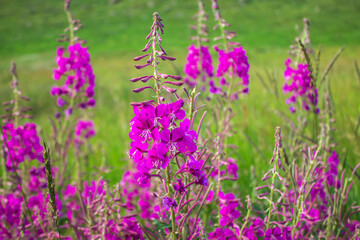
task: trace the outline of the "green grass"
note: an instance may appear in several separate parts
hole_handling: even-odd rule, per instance
[[[360,8],[360,2],[355,0],[319,0],[315,1],[307,0],[290,0],[286,1],[278,0],[226,0],[219,3],[223,15],[227,21],[233,25],[232,29],[239,34],[238,40],[243,42],[245,46],[264,50],[275,47],[287,47],[297,33],[294,26],[302,26],[302,18],[307,17],[311,22],[312,41],[316,45],[357,45],[360,37],[358,15]],[[144,45],[144,37],[149,28],[151,20],[151,14],[157,10],[163,18],[166,26],[166,32],[164,45],[179,49],[187,47],[190,43],[189,37],[192,32],[188,27],[192,24],[191,19],[197,10],[197,3],[193,0],[121,0],[117,5],[110,4],[111,0],[106,1],[90,0],[74,0],[72,6],[75,17],[82,20],[85,27],[80,33],[80,37],[87,39],[93,53],[120,51],[136,51]],[[0,0],[0,54],[9,56],[52,51],[57,45],[56,39],[68,25],[63,12],[63,1],[46,1],[36,0],[28,1],[14,0],[10,1]],[[209,2],[205,1],[209,17],[209,23],[213,25],[213,18]]]
[[[283,81],[282,75],[288,47],[297,33],[295,26],[301,26],[303,16],[311,20],[311,38],[316,47],[323,45],[321,70],[325,67],[340,46],[347,46],[330,74],[330,78],[336,118],[338,150],[343,161],[354,166],[360,155],[359,136],[353,135],[359,113],[358,93],[360,89],[360,83],[357,79],[353,62],[360,55],[358,13],[360,9],[360,2],[347,0],[341,1],[331,0],[307,1],[293,0],[289,1],[271,0],[236,1],[222,0],[220,4],[223,16],[233,25],[231,29],[238,32],[237,40],[242,42],[247,50],[251,67],[250,94],[240,100],[234,111],[238,112],[238,117],[234,121],[238,134],[230,140],[239,147],[235,155],[240,165],[240,176],[239,185],[244,195],[248,193],[250,167],[255,166],[257,178],[261,178],[266,170],[273,151],[275,126],[282,127],[285,140],[289,133],[286,127],[286,123],[274,110],[279,110],[289,115],[281,88]],[[184,66],[186,55],[186,48],[191,42],[188,38],[193,32],[188,28],[192,24],[191,17],[196,13],[196,1],[184,0],[180,1],[124,0],[114,5],[101,1],[89,0],[75,1],[72,6],[75,17],[82,20],[85,27],[79,33],[80,37],[88,40],[97,83],[96,92],[97,106],[93,112],[98,135],[93,141],[95,152],[91,159],[96,169],[101,161],[103,148],[108,163],[112,170],[104,177],[114,182],[120,181],[122,168],[127,160],[129,121],[132,115],[129,103],[147,98],[142,95],[136,95],[130,91],[133,87],[128,80],[145,72],[133,69],[132,57],[139,55],[145,43],[145,38],[151,24],[151,13],[158,10],[164,20],[165,30],[163,45],[170,55],[177,57],[176,68],[169,64],[162,65],[164,72],[175,73]],[[35,122],[42,126],[42,136],[49,138],[50,130],[49,116],[55,113],[55,100],[49,96],[50,86],[57,84],[52,79],[52,70],[55,66],[54,58],[57,45],[56,39],[67,25],[62,1],[10,1],[0,0],[0,102],[10,99],[10,77],[8,70],[11,59],[17,62],[21,88],[24,94],[31,98],[30,106],[34,108]],[[265,89],[255,73],[259,72],[264,75],[265,71],[277,72],[279,98]],[[209,24],[213,24],[212,12],[208,10]],[[358,188],[354,196],[360,196]],[[211,36],[218,35],[212,31]]]

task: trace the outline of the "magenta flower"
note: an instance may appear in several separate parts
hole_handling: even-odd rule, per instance
[[[286,100],[286,103],[291,105],[290,110],[293,114],[297,109],[293,106],[299,98],[302,108],[308,112],[312,107],[316,113],[319,113],[319,109],[317,108],[318,100],[318,94],[317,89],[313,87],[312,82],[308,68],[307,64],[303,64],[299,63],[295,69],[290,66],[292,60],[289,58],[285,61],[286,69],[284,73],[285,81],[283,88],[284,93],[292,93],[292,96]]]
[[[239,204],[240,203],[231,201],[235,199],[235,195],[232,193],[225,194],[222,192],[219,193],[220,203],[220,217],[221,215],[220,222],[220,226],[224,227],[228,226],[232,226],[235,220],[239,218],[241,215],[240,211],[236,210]]]
[[[96,104],[93,98],[95,93],[95,77],[90,61],[90,56],[86,47],[82,47],[80,43],[77,43],[68,47],[68,57],[64,56],[65,52],[64,48],[60,47],[57,50],[56,62],[58,66],[54,71],[53,79],[59,80],[63,77],[66,78],[63,86],[59,87],[53,87],[50,92],[51,95],[58,96],[57,105],[62,108],[70,104],[60,96],[71,98],[75,98],[75,96],[81,96],[81,100],[77,107],[83,108],[92,107]],[[68,116],[72,114],[68,106],[65,114]]]
[[[76,147],[78,147],[84,144],[85,141],[94,136],[95,136],[96,132],[95,130],[93,121],[88,120],[88,121],[83,120],[79,120],[75,128],[75,134],[74,143]]]
[[[201,76],[201,80],[206,83],[206,78],[212,78],[213,76],[213,71],[212,58],[208,48],[209,47],[201,46],[200,49],[195,47],[194,45],[191,45],[188,50],[187,63],[185,64],[185,68],[184,70],[187,76],[184,80],[190,87],[194,87],[197,83],[197,79]]]
[[[13,172],[13,167],[11,162],[10,153],[13,159],[15,167],[17,167],[19,163],[23,162],[26,160],[30,161],[35,159],[43,163],[43,156],[42,154],[43,148],[40,143],[40,139],[37,135],[36,125],[33,123],[26,123],[25,125],[21,125],[15,129],[13,124],[7,124],[3,127],[4,133],[10,152],[8,152],[8,148],[4,147],[7,158],[6,163],[6,168]],[[2,135],[0,139],[3,139]]]
[[[220,228],[216,228],[214,232],[210,232],[208,236],[209,239],[224,240],[237,240],[238,238],[232,230],[227,228],[224,229]]]
[[[163,201],[163,205],[165,209],[169,210],[171,208],[176,208],[177,206],[177,205],[176,201],[171,198],[167,197],[164,197]]]
[[[100,196],[102,196],[106,194],[104,187],[105,182],[103,181],[92,181],[90,186],[87,181],[85,182],[84,183],[84,189],[81,195],[82,195],[85,204],[90,205],[94,199],[95,199]]]
[[[182,179],[176,179],[177,182],[175,182],[172,184],[175,191],[178,191],[180,194],[185,192],[186,190],[183,184]]]
[[[244,93],[248,93],[249,78],[249,74],[248,74],[250,66],[248,62],[248,59],[246,55],[246,51],[241,47],[237,47],[239,48],[235,48],[231,51],[226,52],[225,50],[221,50],[217,47],[216,49],[219,55],[219,63],[217,71],[216,76],[221,78],[220,85],[227,85],[226,79],[222,78],[227,74],[232,77],[237,77],[242,80],[240,82],[245,88],[240,92]],[[213,92],[218,93],[214,84],[212,84]]]

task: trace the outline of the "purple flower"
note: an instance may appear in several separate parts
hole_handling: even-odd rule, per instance
[[[202,81],[206,82],[206,77],[210,77],[209,78],[213,77],[213,71],[212,58],[210,53],[208,47],[204,46],[201,46],[200,49],[197,48],[193,45],[191,45],[188,50],[187,63],[185,64],[185,68],[184,70],[187,76],[184,81],[189,84],[190,87],[194,87],[197,83],[197,81],[196,81],[201,74],[202,76]],[[201,63],[201,69],[199,69],[200,65]],[[190,80],[192,79],[193,81]]]
[[[90,205],[94,199],[95,199],[100,196],[102,196],[106,194],[104,187],[105,182],[101,180],[102,181],[92,181],[90,186],[86,180],[84,183],[84,189],[82,193],[81,194],[84,200],[84,203],[88,205]]]
[[[57,104],[59,107],[63,107],[66,103],[67,102],[60,97],[58,97]]]
[[[241,213],[237,210],[235,209],[239,206],[238,202],[231,202],[233,201],[230,201],[235,199],[235,195],[232,193],[225,194],[222,192],[219,193],[220,201],[220,226],[224,227],[228,226],[232,226],[235,220],[240,217]]]
[[[175,182],[172,184],[175,191],[178,191],[180,194],[185,192],[186,191],[182,181],[182,179],[176,179],[177,182]]]
[[[95,77],[90,61],[90,56],[86,47],[82,47],[80,43],[77,43],[68,47],[68,51],[69,55],[64,57],[65,51],[63,47],[59,47],[57,51],[57,56],[55,60],[58,68],[54,69],[54,73],[53,77],[55,80],[59,80],[63,77],[66,77],[65,84],[60,87],[53,87],[50,93],[54,96],[61,96],[70,98],[74,98],[76,96],[81,96],[82,99],[86,98],[87,99],[93,98],[95,91]],[[59,97],[57,103],[58,106],[62,108],[67,105],[67,101]],[[95,106],[94,102],[88,103],[90,104],[81,105],[82,108],[91,107]],[[68,107],[65,113],[68,116],[72,114],[72,110]],[[88,102],[88,100],[80,100],[84,102]]]
[[[265,235],[264,240],[279,240],[284,239],[280,236],[282,235],[281,229],[278,227],[273,228],[275,229],[268,229],[265,233]]]
[[[176,201],[171,198],[167,197],[164,197],[163,201],[163,205],[165,209],[169,210],[171,208],[176,208],[177,206],[177,205]]]
[[[284,93],[292,93],[292,96],[286,100],[287,105],[291,103],[290,110],[293,114],[297,109],[292,105],[297,102],[297,99],[300,99],[302,108],[307,111],[309,111],[311,106],[313,106],[315,112],[318,113],[319,109],[317,108],[318,98],[318,94],[317,89],[312,86],[312,82],[308,68],[307,64],[303,64],[299,63],[295,69],[290,66],[292,60],[289,58],[285,61],[286,69],[284,73],[285,81],[283,88]]]
[[[219,63],[216,75],[216,77],[223,77],[227,72],[230,76],[239,78],[242,80],[241,83],[246,90],[249,83],[249,74],[248,74],[250,66],[248,62],[248,59],[246,55],[246,51],[241,47],[237,47],[239,48],[235,48],[231,51],[226,52],[225,50],[221,50],[217,48],[216,49],[219,55]],[[221,80],[222,85],[226,85],[226,81]],[[247,94],[248,90],[242,92]]]
[[[330,156],[328,160],[329,168],[327,172],[326,173],[326,180],[329,186],[335,187],[339,187],[340,186],[340,182],[335,180],[338,174],[338,167],[339,163],[338,154],[337,155],[336,151],[333,151],[332,155]]]
[[[221,229],[223,228],[216,228],[214,232],[210,232],[208,236],[209,239],[224,240],[237,240],[238,238],[232,230],[227,228]]]
[[[88,121],[83,120],[79,120],[75,128],[75,133],[74,144],[78,147],[81,145],[83,145],[85,141],[94,136],[95,136],[96,132],[95,130],[93,121],[88,120]]]
[[[177,150],[179,151],[178,142],[182,141],[185,135],[185,134],[184,130],[180,127],[177,127],[179,128],[176,128],[171,131],[167,129],[165,129],[161,132],[160,137],[163,143],[165,143],[168,149],[173,153]]]
[[[36,125],[33,123],[26,123],[25,125],[21,125],[16,128],[15,129],[13,124],[7,124],[3,127],[4,133],[9,149],[5,148],[5,153],[7,157],[6,165],[7,169],[13,171],[13,168],[10,156],[11,155],[13,159],[15,167],[20,163],[26,160],[30,161],[37,159],[38,161],[43,162],[43,156],[42,154],[43,148],[40,143],[40,139],[37,135]],[[3,138],[1,135],[1,141]]]
[[[227,168],[227,172],[228,174],[234,176],[232,177],[236,178],[238,177],[237,173],[238,169],[238,165],[234,163],[232,163],[228,165]]]
[[[142,172],[137,172],[135,175],[135,177],[137,180],[139,184],[145,184],[149,183],[151,179],[151,175],[149,173],[141,171]]]
[[[199,77],[200,71],[198,65],[198,64],[200,60],[200,50],[193,45],[191,45],[188,50],[187,62],[185,65],[185,70],[184,70],[187,75],[193,79],[197,79],[198,75]]]

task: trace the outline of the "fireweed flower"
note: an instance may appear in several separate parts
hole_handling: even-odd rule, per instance
[[[61,108],[65,108],[64,113],[68,116],[72,114],[72,109],[76,107],[84,109],[88,107],[92,107],[96,104],[93,98],[95,93],[95,76],[90,61],[90,56],[86,47],[83,47],[79,42],[73,45],[69,45],[68,50],[68,56],[65,55],[65,49],[62,47],[58,47],[57,52],[57,56],[55,60],[57,64],[57,68],[54,71],[53,79],[57,81],[65,77],[65,85],[58,87],[52,87],[50,94],[57,97],[57,105]],[[80,99],[76,106],[73,107],[75,98]]]
[[[294,105],[299,99],[301,105],[304,110],[308,111],[314,109],[315,113],[319,113],[319,108],[317,108],[318,100],[318,93],[317,89],[313,87],[312,82],[308,68],[307,64],[299,63],[295,68],[291,67],[291,60],[289,57],[285,62],[286,69],[284,73],[285,81],[283,88],[284,93],[290,93],[293,95],[287,99],[286,103],[290,105],[290,110],[293,114],[296,110],[296,106],[295,108]]]
[[[238,93],[247,94],[249,90],[248,88],[249,82],[249,73],[248,75],[250,64],[249,66],[247,55],[246,57],[246,52],[240,44],[232,41],[232,38],[236,36],[235,32],[227,30],[228,29],[224,28],[231,25],[221,16],[217,0],[212,0],[212,9],[217,23],[213,29],[220,28],[222,36],[215,38],[215,40],[223,39],[223,49],[220,49],[218,45],[214,46],[214,48],[218,53],[219,59],[218,57],[219,63],[216,73],[216,77],[220,78],[220,85],[223,87],[217,87],[215,82],[209,82],[210,88],[210,92],[214,94],[221,94],[226,93],[232,95],[228,96],[231,100],[238,100]],[[243,88],[241,90],[237,90],[232,93],[231,94],[232,88],[242,84]],[[224,86],[227,86],[229,90],[227,91],[223,90]],[[226,75],[231,81],[226,81]],[[237,77],[241,81],[235,82]]]
[[[76,192],[76,187],[72,185],[68,185],[62,192],[63,195],[63,199],[65,203],[66,215],[71,224],[76,225],[75,221],[76,221],[75,217],[75,213],[80,209],[80,207],[77,202],[75,198]]]
[[[133,175],[141,186],[149,184],[155,190],[154,194],[158,199],[162,199],[162,203],[157,202],[152,210],[150,201],[154,198],[149,194],[143,194],[138,204],[142,211],[141,216],[145,218],[158,219],[171,224],[172,228],[164,228],[164,233],[176,239],[176,225],[182,217],[182,213],[176,213],[178,206],[190,205],[188,217],[191,212],[199,203],[192,200],[186,200],[185,195],[189,193],[190,188],[199,185],[208,186],[206,175],[201,169],[201,165],[197,164],[196,176],[189,168],[193,161],[199,161],[196,157],[197,151],[197,132],[192,129],[193,117],[186,118],[184,102],[176,93],[177,89],[169,86],[179,87],[184,84],[181,77],[163,73],[159,71],[159,63],[168,60],[174,62],[175,58],[169,57],[161,45],[162,40],[161,36],[164,26],[158,13],[154,13],[152,26],[149,35],[147,36],[148,42],[142,52],[150,52],[133,59],[137,61],[147,58],[145,64],[134,65],[138,69],[143,69],[152,66],[153,74],[131,79],[131,83],[141,82],[147,84],[148,81],[153,81],[155,85],[136,88],[132,92],[139,93],[147,89],[156,92],[156,100],[145,101],[138,103],[132,103],[134,116],[130,122],[130,129],[129,136],[131,140],[131,148],[128,155],[134,162],[137,172]],[[167,97],[176,99],[168,102],[162,95],[163,91],[168,92]],[[180,227],[181,229],[186,221],[183,221]],[[155,178],[161,181],[151,181]],[[176,166],[179,170],[176,173]],[[187,172],[188,177],[184,177]],[[181,181],[185,179],[185,184]]]
[[[239,204],[238,202],[234,201],[236,196],[232,193],[225,194],[222,192],[219,193],[220,201],[220,226],[223,227],[229,226],[233,226],[235,220],[239,218],[241,215],[240,211],[236,210]]]
[[[227,228],[224,229],[220,228],[216,228],[214,232],[210,232],[208,236],[209,239],[224,240],[237,240],[238,238],[232,230]]]
[[[197,18],[196,25],[190,27],[193,29],[196,29],[196,36],[191,37],[192,40],[196,41],[196,47],[193,43],[188,49],[187,61],[185,65],[184,71],[186,75],[184,82],[191,88],[201,84],[200,88],[203,92],[206,89],[205,84],[208,79],[211,80],[213,76],[213,69],[212,58],[208,47],[203,44],[209,42],[208,35],[208,29],[206,24],[207,18],[204,8],[204,4],[202,0],[198,0],[198,4],[199,10],[193,18]]]
[[[175,200],[171,198],[167,197],[166,196],[163,200],[163,204],[165,209],[176,208],[177,206],[177,204]]]
[[[10,152],[5,147],[5,153],[7,157],[6,164],[7,169],[13,172],[13,169],[9,153],[13,158],[15,167],[26,160],[30,161],[33,160],[37,160],[43,163],[43,158],[42,154],[43,148],[40,143],[40,139],[37,134],[36,125],[33,123],[26,123],[25,125],[21,125],[15,128],[13,124],[7,124],[3,127],[4,133]],[[5,141],[4,140],[2,136],[1,135],[1,140]]]
[[[250,66],[248,62],[248,59],[246,55],[246,51],[242,48],[244,47],[235,48],[231,51],[220,50],[218,47],[214,48],[218,51],[219,57],[219,64],[217,70],[216,77],[221,78],[220,85],[228,85],[224,77],[227,73],[232,79],[237,77],[241,80],[240,84],[242,84],[244,88],[243,87],[242,93],[248,93],[249,78],[249,74],[248,74]]]
[[[274,239],[279,240],[290,240],[292,239],[291,234],[291,230],[290,230],[287,228],[286,227],[283,231],[278,227],[276,227],[272,229],[268,229],[265,233],[265,235],[264,240],[270,240]]]
[[[157,203],[159,205],[159,201],[151,192],[151,186],[149,182],[143,184],[139,184],[136,179],[136,172],[135,174],[129,171],[126,171],[121,181],[122,196],[126,205],[126,210],[130,215],[136,209],[140,208],[139,214],[143,220],[151,220],[155,218],[157,219],[159,218],[154,209]],[[147,222],[146,225],[151,226],[149,222]],[[158,212],[161,210],[159,208]]]
[[[141,92],[146,89],[151,89],[157,93],[157,103],[153,101],[148,101],[133,104],[134,116],[130,123],[131,128],[129,136],[132,141],[129,155],[136,162],[138,173],[135,175],[139,182],[143,184],[149,182],[151,178],[150,169],[164,169],[168,166],[170,159],[179,154],[192,155],[197,149],[196,143],[197,137],[195,131],[189,129],[190,124],[190,120],[185,118],[184,101],[181,99],[171,103],[161,103],[165,99],[160,96],[162,89],[170,93],[175,93],[177,90],[163,85],[168,84],[178,86],[182,85],[181,77],[158,72],[158,59],[163,61],[168,60],[172,61],[176,58],[169,57],[161,45],[162,39],[159,34],[163,32],[163,27],[162,20],[158,14],[154,13],[154,22],[151,28],[149,35],[147,36],[148,42],[143,50],[145,52],[150,49],[151,53],[137,57],[133,60],[138,61],[144,58],[149,57],[146,65],[135,65],[136,69],[141,69],[151,65],[154,69],[154,76],[145,76],[131,79],[130,81],[135,82],[139,81],[146,83],[150,80],[155,81],[155,88],[148,86],[132,90],[137,93]],[[179,82],[166,81],[169,78]]]
[[[86,140],[94,136],[95,136],[96,132],[95,130],[93,121],[91,121],[79,120],[75,128],[75,135],[74,142],[75,146],[80,147],[78,146],[83,145]]]
[[[11,194],[0,195],[0,217],[3,221],[0,221],[0,239],[12,239],[16,236],[19,236],[20,234],[22,224],[31,224],[30,219],[23,219],[22,215],[24,214],[24,206],[25,202],[18,189]],[[52,225],[47,223],[50,216],[48,210],[48,200],[39,188],[37,192],[28,197],[27,202],[30,210],[32,214],[31,217],[34,224],[34,228],[37,235],[48,234],[52,234]],[[33,231],[34,230],[30,229],[23,232],[26,239],[32,239],[34,235]],[[62,208],[61,202],[58,200],[58,196],[56,196],[56,201],[57,207],[60,211]],[[16,234],[15,236],[12,234]]]
[[[11,232],[12,230],[17,228],[20,220],[20,216],[22,212],[22,208],[21,206],[23,201],[22,198],[18,192],[13,193],[5,194],[0,195],[0,217],[2,220],[0,223],[0,236],[4,239],[10,239],[11,237]]]
[[[186,62],[184,71],[187,76],[184,80],[185,84],[186,83],[192,88],[197,84],[197,80],[200,76],[202,82],[206,82],[207,78],[211,79],[213,76],[213,69],[212,58],[210,53],[208,47],[204,46],[201,46],[200,49],[195,47],[195,45],[191,45],[188,50],[187,63]]]
[[[140,182],[146,182],[149,170],[155,168],[155,169],[166,168],[170,159],[181,153],[189,156],[197,151],[196,140],[197,142],[197,135],[195,131],[189,129],[190,124],[190,120],[185,117],[185,112],[182,108],[184,102],[181,99],[175,102],[167,104],[160,104],[155,107],[151,105],[138,106],[134,106],[135,117],[130,122],[131,129],[129,135],[130,139],[132,139],[131,147],[129,154],[138,165],[138,169],[141,169],[143,173],[137,176],[140,179],[145,179]]]

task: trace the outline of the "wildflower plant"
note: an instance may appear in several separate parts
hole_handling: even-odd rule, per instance
[[[349,203],[350,193],[357,183],[360,163],[348,171],[343,163],[344,154],[337,149],[335,139],[335,124],[327,74],[342,51],[338,52],[320,76],[319,71],[320,50],[316,55],[311,45],[308,19],[304,21],[304,30],[291,49],[292,58],[286,61],[284,93],[291,94],[286,103],[291,105],[289,110],[297,116],[297,122],[288,121],[290,129],[276,127],[274,151],[269,163],[270,168],[256,185],[251,196],[243,196],[234,185],[240,173],[235,150],[228,141],[236,133],[232,128],[233,119],[236,114],[233,108],[240,95],[248,93],[249,77],[249,65],[245,50],[234,40],[235,33],[226,29],[231,26],[221,17],[218,0],[211,0],[216,23],[215,29],[220,30],[221,36],[214,39],[221,42],[214,45],[219,61],[217,68],[213,65],[206,23],[207,18],[203,0],[198,1],[199,11],[196,16],[197,35],[192,38],[196,43],[189,47],[184,79],[180,76],[166,73],[161,70],[162,61],[175,61],[175,57],[170,57],[162,46],[165,26],[158,12],[153,13],[153,20],[142,55],[134,58],[136,68],[142,71],[149,71],[142,76],[129,79],[137,87],[132,91],[141,95],[145,91],[152,91],[154,98],[131,103],[134,114],[129,125],[129,163],[120,182],[111,187],[102,177],[96,179],[88,173],[89,139],[97,134],[88,109],[95,106],[95,79],[88,50],[75,33],[81,26],[80,21],[74,19],[70,11],[70,0],[65,0],[65,12],[70,23],[60,41],[68,43],[66,47],[58,47],[53,79],[60,83],[51,89],[51,94],[55,97],[59,110],[52,122],[54,146],[41,145],[38,128],[34,123],[22,123],[26,119],[30,119],[29,108],[21,106],[21,99],[30,100],[20,92],[15,62],[11,67],[13,100],[3,103],[6,107],[1,128],[0,239],[108,239],[112,240],[159,239],[325,239],[360,239],[359,203]],[[214,117],[204,130],[207,110]],[[210,104],[201,104],[203,99],[197,89],[201,89]],[[76,178],[68,169],[75,160]],[[185,85],[193,89],[183,88],[184,94],[178,90]],[[308,127],[310,121],[313,128]]]
[[[206,24],[207,18],[204,8],[204,2],[201,0],[199,0],[198,3],[199,10],[193,18],[197,20],[195,25],[190,27],[197,30],[197,35],[192,37],[192,40],[196,41],[196,45],[192,44],[188,49],[188,53],[187,60],[184,71],[186,75],[184,82],[191,88],[195,87],[198,83],[202,83],[202,85],[197,87],[202,90],[206,90],[207,79],[211,80],[214,76],[213,69],[212,57],[210,53],[209,48],[205,43],[209,43],[208,34],[208,29]],[[197,80],[201,80],[200,82]]]
[[[3,239],[14,239],[21,236],[27,239],[32,239],[46,236],[50,238],[59,236],[48,217],[50,216],[47,205],[48,199],[43,190],[47,187],[45,168],[42,164],[44,161],[42,154],[43,148],[40,143],[36,124],[32,123],[21,124],[24,118],[31,118],[30,115],[23,114],[31,109],[22,107],[19,102],[20,98],[30,100],[24,97],[19,89],[15,63],[13,62],[11,66],[10,72],[12,76],[12,87],[15,99],[3,105],[13,105],[9,108],[13,112],[4,120],[5,125],[1,126],[2,157],[2,167],[2,189],[0,197],[0,217],[2,220],[0,224],[0,237]],[[61,209],[60,203],[54,199],[53,206],[58,204],[57,208]],[[49,167],[48,171],[53,171],[56,169]]]
[[[87,154],[83,146],[87,140],[95,135],[95,131],[94,124],[86,110],[95,106],[97,101],[94,99],[95,91],[95,77],[91,63],[88,48],[83,46],[86,41],[76,36],[76,32],[82,27],[80,20],[74,19],[70,11],[70,0],[65,0],[64,10],[68,19],[69,27],[65,29],[65,34],[61,35],[59,42],[68,42],[67,49],[62,46],[58,46],[55,60],[58,66],[53,70],[53,79],[58,82],[63,81],[64,85],[60,86],[55,86],[51,88],[50,94],[56,98],[57,105],[61,110],[55,114],[55,121],[52,121],[54,144],[55,161],[59,161],[58,163],[60,173],[58,176],[59,188],[63,188],[67,173],[68,175],[67,167],[69,163],[69,159],[68,154],[71,146],[74,147],[78,165],[76,169],[78,170],[79,181],[84,174],[80,167],[86,163],[78,163],[83,159],[87,158]],[[81,154],[85,155],[80,158]],[[61,162],[60,159],[66,160]]]
[[[205,162],[200,157],[197,145],[198,131],[193,130],[195,106],[193,104],[187,118],[184,108],[185,101],[178,96],[176,88],[171,88],[165,85],[180,86],[184,83],[181,77],[158,72],[160,61],[174,61],[176,58],[169,57],[161,45],[162,40],[161,36],[164,26],[161,18],[156,11],[153,15],[153,22],[150,33],[147,37],[148,42],[143,50],[144,53],[150,49],[150,53],[134,58],[135,61],[148,57],[145,65],[134,65],[138,70],[149,66],[153,67],[153,75],[148,75],[131,79],[132,82],[142,81],[146,83],[150,80],[154,80],[154,87],[147,86],[134,89],[133,92],[139,93],[146,89],[150,89],[156,93],[156,100],[149,100],[138,103],[133,103],[134,117],[130,123],[131,128],[129,136],[132,141],[129,156],[134,160],[136,167],[135,177],[140,184],[146,184],[150,182],[158,185],[156,196],[161,200],[160,212],[164,213],[163,220],[168,226],[162,234],[169,235],[174,239],[178,236],[187,236],[198,227],[195,223],[191,229],[191,215],[194,214],[194,209],[200,205],[200,197],[203,191],[194,191],[194,189],[202,189],[208,186],[208,177],[204,167]],[[173,95],[176,100],[171,102],[163,96],[163,91]],[[189,100],[193,102],[194,98]],[[172,81],[168,81],[169,77]]]

